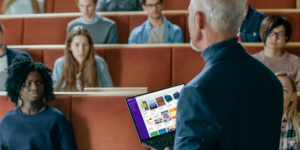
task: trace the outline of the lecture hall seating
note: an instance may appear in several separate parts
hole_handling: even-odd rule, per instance
[[[125,98],[127,97],[134,96],[134,94],[129,96],[113,96],[113,94],[110,96],[103,96],[95,94],[78,94],[73,95],[73,93],[68,94],[62,93],[64,94],[56,94],[56,100],[48,102],[48,104],[57,108],[60,110],[71,120],[73,127],[77,144],[78,150],[94,150],[105,149],[140,150],[150,150],[150,149],[140,144],[139,140],[132,121],[127,107],[125,103]],[[14,109],[16,106],[9,99],[7,100],[6,94],[0,91],[0,121],[4,114],[10,110]]]
[[[187,83],[199,73],[204,68],[205,64],[200,52],[197,52],[191,49],[190,44],[169,44],[147,45],[149,44],[141,45],[129,45],[126,44],[122,45],[96,45],[95,48],[97,54],[105,59],[109,67],[110,74],[112,78],[115,87],[148,87],[148,90],[151,91],[182,83]],[[49,45],[35,46],[28,46],[23,45],[19,46],[8,46],[11,48],[27,51],[36,62],[42,62],[51,69],[53,69],[55,60],[64,55],[64,45],[59,45],[53,46]],[[253,54],[263,50],[263,43],[242,43],[248,53]],[[300,57],[300,43],[290,43],[283,49]]]
[[[5,28],[5,35],[4,40],[7,45],[34,45],[57,44],[64,44],[66,36],[66,30],[68,22],[80,16],[80,13],[66,13],[62,14],[48,14],[34,15],[0,16],[0,20],[3,24]],[[119,38],[119,42],[122,44],[127,44],[129,35],[134,28],[142,24],[147,18],[146,12],[111,12],[109,13],[98,13],[101,15],[110,18],[116,22]],[[276,14],[287,18],[291,23],[293,30],[291,37],[290,42],[300,42],[300,19],[300,10],[270,10],[258,10],[268,15]],[[189,43],[190,40],[188,26],[188,11],[164,11],[163,13],[169,21],[177,25],[182,29],[185,43]]]
[[[76,94],[75,96],[71,93],[67,94],[56,94],[56,100],[47,103],[59,109],[69,118],[72,123],[74,131],[77,144],[78,150],[91,150],[108,149],[131,150],[150,150],[150,149],[140,144],[138,137],[125,102],[125,98],[129,96],[94,96],[98,94]],[[14,104],[7,98],[5,93],[0,94],[0,120],[4,114],[12,109],[16,108]],[[298,101],[300,98],[299,93],[298,95]]]
[[[79,12],[79,10],[75,2],[75,0],[45,0],[45,5],[44,7],[45,13],[62,13]],[[258,9],[292,9],[296,8],[296,0],[249,0],[250,5],[255,8]],[[164,0],[163,5],[163,10],[187,10],[190,2],[190,0]],[[3,0],[0,0],[0,9],[2,8],[2,4]]]

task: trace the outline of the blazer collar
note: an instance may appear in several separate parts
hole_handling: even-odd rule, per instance
[[[241,44],[237,42],[238,40],[238,38],[234,38],[226,40],[216,43],[210,46],[203,51],[201,55],[204,59],[206,61],[206,65],[208,65],[218,60],[235,54],[240,52],[245,51],[241,45]]]

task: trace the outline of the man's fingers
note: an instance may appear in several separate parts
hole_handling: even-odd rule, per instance
[[[169,148],[167,147],[163,150],[169,150]]]

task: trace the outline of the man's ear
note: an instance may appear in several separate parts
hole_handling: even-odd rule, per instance
[[[146,11],[146,6],[144,5],[142,5],[143,11]]]
[[[201,12],[195,12],[196,24],[197,28],[199,31],[203,29],[204,21],[204,14]]]

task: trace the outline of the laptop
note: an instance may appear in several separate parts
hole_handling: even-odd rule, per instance
[[[141,144],[142,144],[150,148],[158,150],[162,150],[167,147],[173,150],[174,143],[176,124],[176,117],[177,105],[181,90],[185,85],[183,84],[178,85],[155,91],[139,95],[132,97],[126,98],[126,103],[127,105]]]

